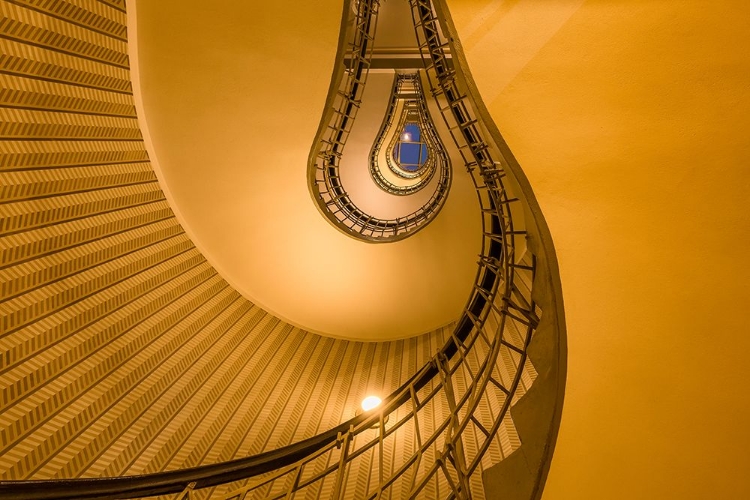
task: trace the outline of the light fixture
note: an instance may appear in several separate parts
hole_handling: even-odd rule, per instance
[[[380,406],[382,402],[381,398],[372,395],[363,399],[359,408],[355,412],[355,416],[359,416]],[[370,425],[370,428],[376,428],[380,427],[380,419]],[[389,419],[389,415],[381,416],[383,424],[387,423]]]
[[[380,405],[382,401],[379,397],[375,396],[368,396],[363,400],[361,404],[362,410],[366,412],[375,408]]]
[[[406,142],[410,142],[411,140],[411,134],[407,132],[404,132],[401,137],[402,141]]]

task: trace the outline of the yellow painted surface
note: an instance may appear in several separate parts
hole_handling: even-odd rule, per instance
[[[559,258],[566,311],[569,344],[568,381],[560,435],[544,495],[544,499],[750,499],[750,391],[749,334],[750,176],[750,3],[738,1],[489,1],[449,0],[475,79],[490,111],[531,182],[551,230]]]
[[[146,119],[168,196],[181,222],[207,259],[244,296],[281,318],[303,328],[330,336],[364,340],[388,340],[418,335],[453,322],[464,307],[474,281],[481,240],[480,218],[476,195],[467,172],[458,167],[450,197],[434,222],[417,234],[398,243],[375,245],[352,239],[336,229],[322,217],[309,194],[306,178],[307,160],[326,99],[338,42],[342,3],[338,0],[295,4],[263,2],[161,0],[137,3],[137,27],[138,67]],[[362,169],[366,169],[366,155],[362,155]]]
[[[744,2],[531,0],[449,1],[474,76],[488,108],[531,181],[555,240],[562,276],[569,341],[568,383],[561,430],[544,499],[749,498],[750,397],[746,385],[750,375],[747,310],[750,276],[746,262],[750,247],[750,158],[748,86],[750,82],[750,6]],[[248,136],[228,123],[246,123],[278,152],[277,131],[282,124],[308,133],[293,161],[305,160],[323,103],[332,61],[338,26],[339,2],[300,4],[297,10],[279,4],[245,5],[250,24],[237,14],[231,20],[176,8],[169,2],[140,2],[138,18],[153,17],[156,28],[139,30],[141,46],[157,43],[189,44],[182,56],[186,65],[199,58],[212,69],[179,73],[156,53],[141,58],[158,75],[142,81],[146,97],[162,84],[173,90],[147,105],[161,107],[174,121],[154,127],[149,116],[156,142],[173,141],[180,146],[207,140],[205,157],[176,147],[174,160],[159,157],[178,206],[211,257],[235,247],[237,235],[222,227],[211,246],[203,235],[217,220],[201,213],[225,201],[210,196],[200,169],[218,173],[215,152],[219,149],[236,168],[234,177],[214,179],[234,203],[252,203],[247,212],[266,210],[280,178],[277,168],[250,169],[247,151],[225,147],[245,143]],[[262,245],[252,221],[240,219],[235,231],[247,241],[227,262],[214,258],[223,272],[244,259],[254,262]],[[342,248],[359,244],[336,233],[303,198],[312,210],[297,222],[313,235],[328,231]],[[239,45],[214,38],[181,36],[177,28],[191,22],[195,30],[208,19],[217,33],[247,40]],[[279,224],[268,230],[290,249],[300,237]],[[270,21],[288,15],[298,35],[278,36],[278,26]],[[261,183],[268,196],[246,201],[241,194],[250,183]],[[180,166],[187,181],[181,195],[178,180],[169,179],[169,161]],[[185,135],[185,128],[200,119],[212,124],[203,134]],[[194,109],[210,110],[209,102],[225,102],[224,111],[196,116]],[[359,287],[366,277],[353,275],[340,293]],[[264,67],[264,74],[231,73],[239,67]],[[302,175],[289,177],[299,193],[307,194]],[[287,298],[278,291],[277,301],[264,304],[276,313]],[[280,114],[274,112],[278,100],[295,103]],[[293,71],[309,75],[302,90]],[[309,275],[311,282],[325,275],[323,268]],[[296,264],[283,250],[277,258]],[[260,281],[257,290],[268,290],[270,282]],[[355,264],[366,264],[370,256],[364,255]],[[259,99],[244,99],[250,89]]]

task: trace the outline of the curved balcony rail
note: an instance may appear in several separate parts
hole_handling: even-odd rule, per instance
[[[308,184],[313,198],[320,211],[336,228],[353,237],[371,242],[389,242],[401,240],[415,233],[436,217],[443,205],[450,187],[450,176],[443,182],[439,183],[429,200],[411,213],[394,219],[385,219],[372,216],[361,209],[351,199],[342,183],[340,175],[340,162],[358,110],[360,108],[370,66],[377,22],[379,2],[375,0],[354,2],[355,14],[350,29],[341,28],[343,32],[337,62],[339,70],[334,76],[327,107],[328,113],[324,116],[311,153],[308,170]],[[343,42],[350,38],[349,48],[345,51]],[[348,63],[344,64],[345,55]]]
[[[431,121],[421,86],[419,74],[407,74],[405,75],[396,75],[389,105],[381,127],[371,152],[369,166],[371,176],[379,187],[390,194],[399,195],[407,195],[412,194],[426,187],[434,177],[435,173],[439,171],[439,176],[436,191],[441,193],[443,199],[435,201],[439,204],[443,204],[450,188],[451,178],[451,166],[440,139],[433,127],[429,126]],[[391,129],[396,118],[397,106],[400,94],[408,90],[411,95],[418,97],[409,99],[404,105],[411,107],[410,112],[417,115],[420,123],[427,125],[422,127],[422,133],[427,135],[425,142],[430,145],[428,158],[424,165],[415,172],[406,172],[395,165],[392,156],[386,152],[385,159],[390,171],[397,176],[406,179],[415,179],[412,183],[400,185],[390,181],[381,171],[379,158],[388,133]],[[391,142],[386,150],[392,151],[394,144],[398,138],[398,134],[394,134]],[[431,206],[434,202],[430,200],[425,204],[425,208]],[[401,128],[401,122],[396,130]]]
[[[388,112],[385,118],[389,120],[387,124],[388,129],[393,122],[397,100],[400,96],[395,94],[410,93],[413,97],[405,100],[401,118],[395,130],[402,130],[409,123],[418,125],[429,121],[429,114],[426,107],[418,73],[412,74],[396,75],[398,85],[394,92],[392,103],[393,109]],[[395,146],[399,141],[399,134],[393,134],[388,149],[394,153],[385,155],[390,171],[404,179],[414,179],[433,169],[435,165],[433,155],[429,154],[425,163],[420,167],[412,171],[405,170],[395,159]],[[437,134],[431,130],[426,130],[428,137],[424,142],[428,145],[428,150],[431,154],[440,142],[432,142],[437,138]],[[376,141],[374,148],[380,150],[382,146],[381,138],[385,138],[386,130],[383,126],[382,135]]]
[[[540,238],[538,224],[524,197],[519,197],[506,150],[486,129],[470,90],[446,61],[450,43],[440,34],[439,19],[430,0],[410,0],[414,24],[424,59],[426,75],[441,112],[475,185],[482,216],[482,248],[472,292],[449,339],[430,360],[376,409],[357,416],[328,431],[289,446],[250,457],[204,466],[145,475],[89,479],[0,481],[0,498],[51,499],[134,498],[171,494],[180,499],[201,498],[249,499],[254,498],[421,498],[476,499],[485,498],[481,473],[523,447],[517,435],[509,434],[511,408],[522,399],[537,377],[529,352],[541,324],[559,316],[555,310],[543,313],[536,299],[538,284],[551,282],[549,263],[539,266],[539,255],[544,263],[554,258],[548,246],[529,245],[529,240]],[[357,4],[360,39],[367,40],[377,12],[377,1],[361,0]],[[347,98],[341,126],[325,160],[335,163],[322,168],[334,168],[355,103]],[[362,73],[348,70],[347,86],[362,86]],[[398,439],[401,453],[391,453]],[[326,186],[337,176],[322,177]],[[411,442],[403,442],[404,435],[415,436]]]

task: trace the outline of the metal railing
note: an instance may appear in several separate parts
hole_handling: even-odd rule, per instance
[[[450,161],[431,120],[418,74],[395,75],[391,98],[384,119],[370,154],[369,168],[371,176],[381,189],[393,195],[407,195],[412,194],[426,187],[434,177],[435,173],[439,172],[437,186],[431,198],[423,205],[425,208],[444,203],[450,188],[452,173]],[[420,169],[414,172],[405,172],[395,165],[390,154],[384,154],[389,170],[399,177],[406,179],[417,179],[413,182],[403,185],[394,184],[382,173],[378,159],[389,132],[393,135],[387,150],[391,152],[399,136],[398,132],[409,114],[416,115],[429,150],[427,161]],[[407,92],[412,97],[401,104],[409,109],[405,111],[395,133],[393,127],[400,96]],[[434,210],[433,217],[437,214],[438,210]],[[442,199],[437,199],[438,194]]]
[[[411,213],[392,219],[379,218],[365,212],[352,201],[341,181],[339,165],[357,113],[360,107],[369,70],[376,27],[379,4],[378,0],[361,0],[355,3],[356,9],[353,24],[350,47],[347,54],[341,54],[339,64],[344,60],[349,61],[344,66],[343,73],[331,105],[324,121],[327,125],[317,139],[308,170],[308,182],[314,200],[322,214],[337,228],[350,236],[370,242],[389,242],[401,240],[422,228],[437,215],[447,195],[450,183],[439,183],[430,200]]]
[[[410,0],[416,31],[433,95],[474,183],[482,214],[482,247],[473,289],[453,332],[434,357],[374,410],[357,416],[328,431],[289,446],[247,458],[188,469],[139,476],[45,481],[0,481],[0,496],[7,498],[42,499],[129,498],[173,494],[182,499],[203,498],[210,489],[222,485],[211,498],[233,499],[328,498],[418,498],[479,499],[485,497],[480,472],[514,451],[521,443],[512,435],[509,410],[533,382],[535,372],[527,353],[542,313],[532,297],[536,271],[536,257],[526,250],[526,233],[520,200],[509,194],[502,157],[483,128],[470,100],[446,59],[447,43],[440,37],[437,20],[429,0]],[[359,0],[357,24],[358,38],[368,41],[371,23],[363,14],[376,15],[377,2]],[[329,151],[340,153],[352,111],[342,113]],[[360,70],[349,67],[349,85],[362,85]],[[346,97],[344,110],[356,104]]]
[[[295,463],[254,479],[220,497],[238,500],[250,498],[482,498],[484,491],[478,471],[496,462],[502,445],[498,440],[499,431],[509,417],[509,409],[534,378],[534,370],[526,355],[541,313],[531,296],[537,260],[529,253],[525,261],[519,258],[526,238],[518,199],[510,195],[503,181],[506,175],[490,140],[483,131],[470,102],[446,60],[447,45],[437,31],[437,19],[428,0],[411,0],[415,27],[425,61],[426,72],[442,115],[473,179],[482,211],[483,239],[475,285],[466,307],[448,341],[429,363],[362,420],[350,421],[348,429],[337,432],[336,439]],[[400,443],[400,457],[386,451],[395,446],[399,433],[413,437],[411,446]]]

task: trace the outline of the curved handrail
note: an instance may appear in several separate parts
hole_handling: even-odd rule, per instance
[[[417,96],[408,100],[404,105],[409,104],[416,108],[414,110],[419,116],[416,122],[429,121],[429,116],[422,91],[418,73],[403,75],[397,74],[396,77],[399,87],[404,87],[407,82],[413,86],[413,92]],[[400,168],[396,163],[394,157],[390,154],[385,155],[387,165],[392,172],[399,177],[405,179],[413,179],[419,177],[424,177],[425,173],[433,169],[434,165],[434,159],[433,155],[428,155],[427,161],[419,168],[413,171],[406,171]],[[386,129],[391,124],[390,122],[381,127],[381,133],[378,138],[373,149],[380,150],[385,135]],[[387,117],[392,123],[392,118],[395,117],[395,112],[397,97],[394,92],[392,99]],[[410,113],[405,109],[400,121],[395,130],[402,130],[409,120],[407,117]],[[431,128],[424,131],[429,133],[428,141],[433,140],[436,147],[439,143],[437,136]],[[397,133],[392,136],[388,149],[392,151],[399,139],[399,134]]]
[[[438,185],[444,199],[433,201],[432,198],[422,206],[427,207],[437,203],[444,203],[450,187],[452,172],[450,162],[434,129],[430,126],[424,127],[423,133],[427,134],[427,141],[435,145],[424,166],[417,171],[409,174],[402,171],[393,164],[390,155],[385,155],[389,170],[398,176],[407,179],[419,178],[416,182],[404,185],[397,185],[387,179],[381,171],[378,160],[387,132],[391,129],[397,108],[398,94],[406,80],[414,86],[415,92],[419,97],[413,100],[418,112],[425,122],[430,120],[429,112],[424,99],[418,74],[412,75],[396,75],[387,111],[370,154],[369,167],[371,176],[378,186],[388,193],[401,196],[412,194],[426,187],[433,178],[435,173],[439,171]],[[397,138],[395,134],[388,149],[392,151],[393,143]]]
[[[476,473],[488,451],[497,444],[497,435],[513,403],[523,394],[522,388],[534,377],[527,353],[542,314],[533,297],[537,259],[530,253],[522,259],[527,231],[522,211],[524,201],[511,195],[502,152],[480,125],[475,107],[445,59],[447,44],[440,35],[430,0],[410,0],[427,74],[442,115],[465,162],[475,186],[482,213],[482,246],[474,287],[452,334],[435,356],[387,398],[378,409],[353,418],[325,432],[283,448],[222,463],[146,475],[91,479],[0,481],[0,498],[46,499],[83,498],[130,498],[182,492],[185,499],[191,491],[253,478],[224,497],[240,499],[257,492],[269,498],[293,497],[295,493],[312,487],[332,490],[331,498],[342,498],[347,474],[354,469],[356,461],[369,453],[380,456],[380,466],[369,474],[378,474],[376,489],[366,497],[372,498],[402,479],[411,481],[408,489],[410,499],[419,495],[434,481],[443,485],[448,498],[480,497]],[[410,425],[417,441],[412,453],[389,475],[384,471],[382,445]],[[440,400],[449,411],[433,428],[420,430],[420,414]],[[326,466],[316,468],[316,459],[327,458]]]
[[[134,498],[182,492],[185,488],[199,489],[259,475],[291,464],[308,455],[336,441],[340,434],[369,420],[363,413],[325,432],[299,442],[260,454],[224,462],[170,471],[140,475],[97,478],[84,478],[53,480],[0,480],[0,499],[34,500],[52,500],[102,498]],[[400,388],[397,393],[411,384],[422,387],[431,377],[432,362],[428,362],[423,368]],[[385,400],[387,404],[394,399],[392,395]]]
[[[311,152],[308,167],[308,185],[313,199],[321,214],[338,229],[352,237],[374,243],[399,241],[415,233],[436,217],[443,205],[450,188],[450,174],[439,183],[429,200],[412,212],[401,217],[386,219],[376,217],[359,208],[348,194],[341,181],[339,165],[351,129],[362,101],[362,97],[369,72],[379,6],[378,0],[362,0],[355,3],[357,8],[350,37],[348,64],[344,64],[344,47],[347,37],[342,37],[337,62],[338,67],[343,68],[341,75],[334,74],[333,83],[329,92],[328,104]]]

